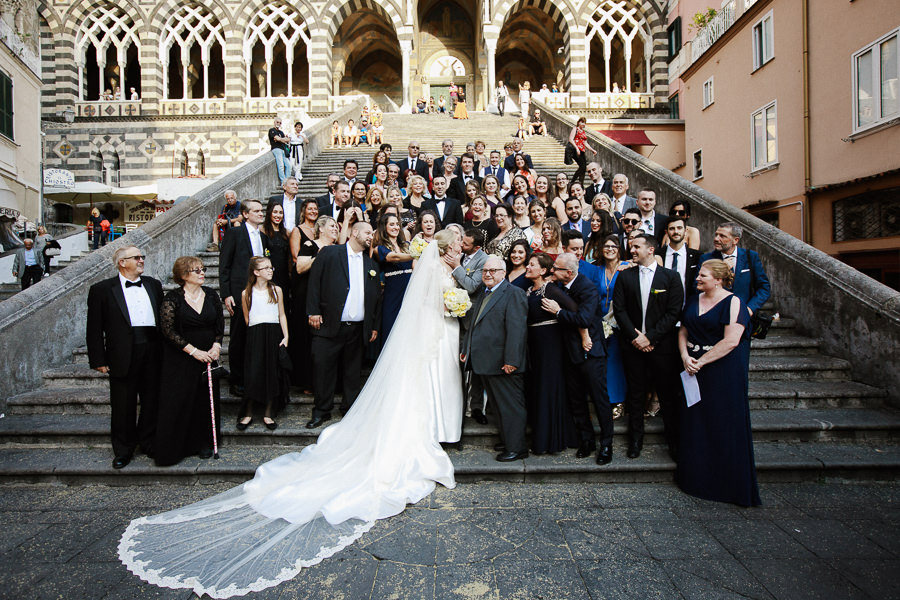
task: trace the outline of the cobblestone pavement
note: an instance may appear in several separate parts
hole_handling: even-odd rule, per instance
[[[900,483],[825,482],[763,484],[763,508],[747,509],[696,500],[669,484],[461,484],[454,490],[441,489],[395,518],[381,521],[354,545],[279,586],[245,598],[270,599],[540,599],[674,598],[707,599],[900,598]],[[162,589],[143,583],[116,560],[118,539],[130,519],[199,500],[231,486],[217,485],[104,487],[0,486],[0,561],[0,597],[14,599],[89,599],[192,598],[191,592]]]

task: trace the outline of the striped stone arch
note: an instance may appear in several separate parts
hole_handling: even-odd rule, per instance
[[[230,33],[235,31],[235,26],[233,16],[226,3],[221,0],[205,0],[201,2],[194,1],[186,2],[161,2],[157,4],[154,12],[148,16],[148,30],[159,36],[171,18],[184,7],[201,8],[212,14],[221,24],[224,30]]]
[[[298,13],[303,20],[311,38],[321,25],[317,12],[304,0],[293,0],[278,2],[271,2],[267,0],[245,0],[240,6],[235,9],[233,18],[237,32],[244,38],[246,27],[263,11],[268,7],[280,4],[288,6]]]
[[[38,8],[38,15],[46,21],[51,32],[55,35],[60,36],[64,34],[64,30],[62,18],[58,12],[52,7],[42,3]]]
[[[326,38],[329,45],[333,44],[335,36],[341,24],[354,11],[362,9],[370,9],[382,15],[392,25],[397,36],[401,40],[401,29],[403,25],[403,19],[397,7],[391,2],[387,0],[330,0],[322,10],[322,24],[326,31]]]
[[[568,49],[572,32],[577,24],[573,11],[566,1],[561,0],[562,9],[552,0],[503,0],[497,7],[494,13],[492,24],[498,34],[502,29],[504,24],[508,17],[523,8],[534,8],[550,15],[556,25],[562,33],[566,48]]]
[[[653,0],[594,0],[583,5],[578,15],[580,23],[584,28],[586,37],[590,38],[592,33],[601,22],[611,23],[612,21],[629,22],[642,30],[642,35],[648,35],[651,43],[649,80],[651,92],[659,99],[666,99],[668,92],[668,82],[666,21],[663,9]],[[609,15],[613,13],[618,14],[610,21]]]
[[[145,14],[138,5],[131,0],[122,0],[114,2],[98,2],[85,1],[74,4],[63,17],[63,21],[66,32],[71,34],[74,39],[78,31],[92,14],[99,10],[117,8],[125,18],[129,19],[139,31],[147,21]]]

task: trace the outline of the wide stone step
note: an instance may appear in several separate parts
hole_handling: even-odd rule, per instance
[[[820,340],[792,334],[775,334],[769,336],[765,339],[755,339],[751,340],[751,350],[753,356],[783,356],[787,355],[796,356],[808,356],[817,354],[818,349],[820,344]]]
[[[751,355],[749,367],[751,380],[763,381],[780,380],[787,381],[817,379],[833,380],[837,379],[846,380],[850,378],[850,362],[843,359],[816,354],[809,356],[755,356]]]
[[[753,437],[756,442],[771,441],[793,442],[806,441],[872,441],[900,439],[900,413],[891,409],[809,409],[800,411],[772,410],[754,411],[751,418]],[[0,420],[0,444],[26,444],[40,446],[55,446],[86,447],[106,444],[109,439],[109,416],[100,414],[69,415],[49,414],[45,415],[15,415]],[[278,418],[279,428],[273,432],[265,428],[258,417],[244,433],[236,429],[238,405],[225,405],[222,410],[222,439],[218,442],[224,447],[271,445],[304,446],[314,443],[322,428],[306,429],[305,424],[311,415],[311,406],[289,405]],[[490,449],[500,440],[499,429],[492,423],[481,425],[467,418],[463,428],[463,445]],[[662,419],[657,416],[646,419],[645,444],[663,444],[664,440]],[[616,438],[624,438],[628,436],[626,420],[618,419],[614,424]],[[599,428],[595,427],[595,433],[600,434]]]
[[[124,484],[241,482],[251,478],[259,465],[284,454],[285,446],[271,445],[238,448],[224,447],[220,449],[220,459],[201,460],[193,456],[172,467],[157,467],[146,456],[137,456],[124,470],[111,469],[112,453],[108,448],[58,448],[0,447],[0,479],[3,483]],[[673,478],[675,466],[662,445],[647,445],[638,460],[625,459],[625,440],[616,440],[613,463],[603,466],[596,465],[593,458],[575,459],[572,452],[555,455],[533,456],[510,463],[498,463],[492,451],[474,448],[447,452],[454,464],[456,479],[463,482],[498,480],[540,482],[593,481],[610,483],[669,481]],[[811,443],[760,442],[755,444],[756,467],[760,481],[817,481],[824,477],[878,479],[891,480],[900,473],[900,449],[893,445],[860,443]]]

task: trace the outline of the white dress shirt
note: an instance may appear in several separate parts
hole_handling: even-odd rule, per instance
[[[619,214],[623,214],[624,209],[624,205],[627,198],[627,194],[622,194],[620,198],[613,197],[612,201],[613,207],[614,212],[618,212]]]
[[[443,221],[446,207],[446,202],[447,198],[446,196],[441,198],[435,198],[435,203],[439,216],[440,220]]]
[[[641,332],[646,334],[646,313],[649,301],[653,279],[656,271],[657,264],[654,260],[650,266],[639,266],[640,272],[640,284],[642,307],[642,317]]]
[[[285,194],[283,197],[282,204],[284,215],[282,225],[289,235],[295,226],[296,220],[297,203],[296,196],[290,198]]]
[[[594,190],[595,194],[601,193],[605,183],[605,179],[603,178],[602,177],[599,181],[591,183]]]
[[[732,252],[728,254],[722,253],[722,260],[731,268],[732,272],[736,272],[737,252],[737,246],[735,246],[732,251]],[[734,259],[729,263],[729,258]]]
[[[684,289],[686,290],[686,268],[687,258],[686,245],[682,244],[681,248],[677,251],[668,246],[668,250],[666,254],[665,267],[677,271],[681,280]],[[677,254],[677,265],[673,268],[674,258]]]
[[[349,291],[342,314],[341,320],[345,322],[361,322],[364,318],[364,263],[362,251],[357,253],[353,251],[349,244],[346,244],[349,267]]]
[[[264,250],[260,235],[258,228],[246,222],[245,225],[249,235],[253,256],[264,256]]]
[[[409,164],[409,170],[415,171],[415,169],[417,162],[417,158],[411,157],[408,158]]]
[[[137,286],[125,286],[129,280],[120,273],[119,276],[120,282],[124,295],[132,327],[155,327],[156,323],[154,311],[148,293],[143,285]],[[142,280],[139,277],[135,282]]]

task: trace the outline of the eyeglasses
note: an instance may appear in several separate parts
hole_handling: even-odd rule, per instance
[[[623,224],[639,224],[641,220],[637,219],[624,219],[622,220]]]
[[[203,266],[205,267],[201,267],[188,270],[191,273],[199,274],[203,274],[207,272],[207,267]]]
[[[483,272],[492,273],[490,274],[501,272],[505,272],[505,268],[495,268],[491,269],[487,268],[482,269]]]
[[[686,216],[686,211],[684,210],[674,210],[670,213],[674,216]]]
[[[412,149],[419,149],[419,146],[415,145],[411,145],[407,148]]]
[[[272,266],[266,266],[258,269],[258,270],[262,271],[269,270],[274,270],[274,267]]]
[[[571,269],[564,268],[554,265],[550,267],[551,271],[571,271]]]
[[[147,256],[141,255],[136,255],[132,256],[124,257],[120,260],[126,260],[133,259],[137,261],[144,261],[146,257]]]

